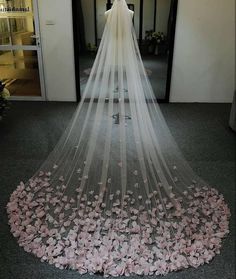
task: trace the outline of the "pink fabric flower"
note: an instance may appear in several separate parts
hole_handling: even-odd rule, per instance
[[[157,190],[146,195],[141,192],[129,190],[125,193],[118,191],[114,195],[104,190],[98,195],[90,191],[88,196],[81,193],[82,189],[75,190],[80,193],[77,202],[71,195],[65,196],[66,185],[58,185],[55,190],[51,184],[49,176],[46,171],[43,175],[32,180],[25,186],[22,182],[12,195],[7,207],[12,234],[18,238],[19,245],[27,251],[59,268],[67,268],[76,269],[80,274],[101,272],[106,276],[117,276],[124,275],[128,276],[136,274],[145,275],[164,275],[170,272],[191,266],[195,267],[211,261],[215,254],[219,253],[222,244],[222,240],[229,231],[229,220],[230,212],[223,198],[216,190],[205,187],[200,187],[194,183],[181,195],[176,193],[172,201],[166,195],[161,202]],[[142,194],[142,199],[136,198]],[[145,201],[149,201],[145,206]]]

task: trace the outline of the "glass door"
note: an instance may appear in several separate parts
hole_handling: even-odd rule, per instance
[[[45,100],[45,90],[43,72],[42,56],[40,40],[37,0],[0,0],[0,80],[4,82],[11,94],[11,98],[17,100]]]

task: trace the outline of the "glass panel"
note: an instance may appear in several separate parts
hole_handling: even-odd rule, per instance
[[[16,50],[18,51],[0,51],[0,79],[5,83],[7,88],[9,89],[12,96],[41,96],[40,83],[38,64],[37,51]]]
[[[154,14],[155,2],[154,0],[150,0],[148,1],[144,1],[143,4],[143,31],[142,36],[144,40],[146,33],[146,31],[154,30],[154,19],[155,15]]]
[[[157,99],[161,100],[165,99],[166,95],[166,90],[168,67],[169,55],[170,51],[169,47],[170,47],[169,25],[170,11],[171,0],[160,1],[156,1],[156,19],[154,14],[155,10],[155,1],[151,0],[149,1],[144,1],[143,12],[143,40],[141,48],[141,52],[144,64],[156,97]],[[155,23],[153,22],[155,17]]]
[[[35,39],[31,37],[35,32],[34,19],[32,10],[33,6],[32,4],[32,0],[0,0],[0,45],[10,44],[17,45],[35,45],[36,43]]]
[[[11,43],[10,33],[9,31],[8,20],[5,18],[0,18],[0,45],[6,45]],[[1,17],[1,13],[0,15]]]
[[[97,15],[97,33],[98,41],[97,43],[99,46],[102,36],[105,25],[105,21],[106,22],[104,14],[106,11],[106,7],[107,1],[105,0],[98,0],[96,1]],[[86,20],[87,21],[91,20],[89,18],[85,18],[85,22],[85,24],[87,23]],[[92,1],[91,3],[91,9],[92,7]]]

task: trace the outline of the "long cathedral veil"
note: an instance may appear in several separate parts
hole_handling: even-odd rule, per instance
[[[157,103],[141,58],[132,21],[132,15],[127,6],[125,0],[115,0],[107,17],[107,21],[101,43],[81,101],[71,122],[56,147],[35,175],[26,183],[21,183],[11,197],[7,207],[11,231],[25,250],[59,268],[69,268],[77,270],[81,273],[99,273],[112,276],[137,274],[141,275],[164,274],[191,266],[196,267],[209,262],[219,251],[224,237],[228,232],[228,221],[230,213],[222,195],[209,186],[196,175],[182,157],[168,128]]]

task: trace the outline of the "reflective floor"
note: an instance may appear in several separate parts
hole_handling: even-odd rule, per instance
[[[10,232],[6,210],[5,206],[9,200],[10,194],[14,191],[20,180],[25,181],[29,179],[44,161],[57,142],[70,120],[78,104],[51,102],[45,103],[37,102],[12,102],[11,108],[8,112],[4,121],[0,122],[1,135],[0,140],[0,183],[1,187],[0,204],[1,219],[0,234],[0,278],[7,279],[81,279],[103,279],[100,275],[95,276],[85,275],[80,277],[76,271],[59,270],[45,263],[41,263],[37,258],[25,252],[20,248]],[[161,104],[161,109],[174,137],[185,157],[195,171],[210,184],[216,186],[224,196],[231,209],[232,215],[230,224],[231,228],[231,233],[224,243],[221,253],[209,265],[205,265],[196,269],[192,268],[187,270],[167,275],[164,279],[235,279],[235,165],[235,135],[228,127],[228,121],[231,105],[223,104]],[[142,277],[135,276],[131,279],[139,279]],[[143,277],[147,278],[163,278],[161,277]]]
[[[40,81],[39,76],[37,55],[36,51],[18,50],[20,51],[5,51],[0,52],[0,63],[1,79],[6,85],[6,86],[10,91],[12,96],[41,96]]]
[[[147,73],[151,83],[154,93],[157,99],[165,99],[166,91],[167,74],[168,64],[168,59],[167,55],[145,55],[141,58],[143,58],[143,62]],[[80,55],[80,80],[81,90],[83,93],[83,90],[85,86],[95,59],[95,54],[88,54],[90,53],[86,54]]]

